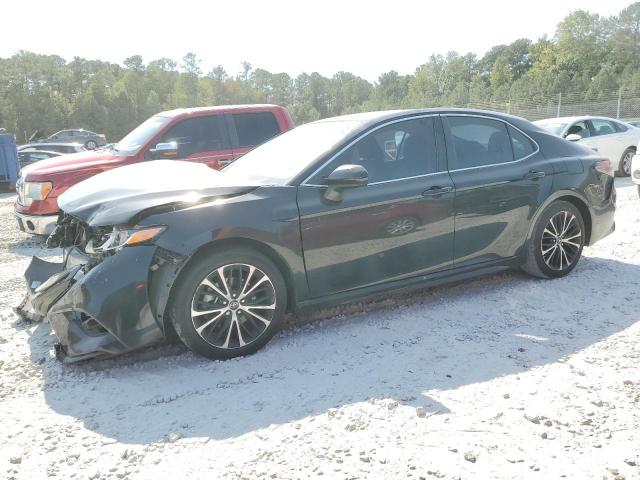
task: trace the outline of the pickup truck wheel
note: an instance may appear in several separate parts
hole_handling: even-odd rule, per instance
[[[285,282],[278,268],[267,257],[248,249],[225,249],[200,259],[189,266],[180,276],[172,297],[170,309],[172,322],[178,337],[194,352],[212,359],[224,359],[251,354],[263,347],[280,328],[287,304],[287,294]]]
[[[526,251],[526,262],[522,267],[524,271],[534,276],[545,278],[558,278],[566,275],[574,269],[580,259],[585,240],[585,232],[584,221],[580,212],[572,203],[565,201],[555,201],[545,209],[537,220],[533,233],[527,244]]]

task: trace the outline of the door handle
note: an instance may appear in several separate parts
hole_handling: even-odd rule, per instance
[[[454,189],[453,188],[449,186],[446,187],[434,186],[422,192],[422,196],[427,197],[437,197],[450,192]]]
[[[546,173],[543,171],[536,171],[532,170],[525,174],[524,178],[528,180],[534,180],[542,178],[546,176]]]

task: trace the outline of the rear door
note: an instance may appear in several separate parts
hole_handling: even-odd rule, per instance
[[[454,265],[461,266],[506,259],[515,256],[524,243],[533,214],[551,191],[553,167],[542,155],[534,142],[522,132],[502,120],[490,117],[451,114],[443,116],[450,174],[455,187],[455,220]]]
[[[308,283],[312,296],[317,297],[383,282],[431,272],[450,267],[453,259],[453,185],[446,170],[440,122],[438,116],[427,116],[390,123],[373,130],[348,147],[298,188],[298,204],[301,222],[301,232]],[[323,179],[339,165],[356,164],[366,167],[369,175],[369,185],[343,190],[341,198],[332,200],[326,198],[327,187],[323,185]]]
[[[609,159],[613,162],[617,162],[621,157],[626,146],[623,145],[625,139],[623,134],[619,133],[612,122],[608,120],[594,118],[589,121],[591,128],[592,135],[590,143],[597,148],[597,152]]]
[[[219,169],[233,158],[233,151],[223,115],[204,115],[180,120],[161,136],[157,143],[162,143],[175,141],[178,145],[178,159],[203,163],[215,169]]]
[[[261,112],[242,112],[226,114],[227,124],[230,132],[233,145],[233,159],[236,159],[252,149],[279,134],[280,130],[276,117],[271,111],[263,111]]]

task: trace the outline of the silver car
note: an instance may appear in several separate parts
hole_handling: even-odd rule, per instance
[[[568,140],[579,142],[606,157],[612,162],[614,170],[617,176],[629,176],[631,171],[631,161],[637,150],[637,146],[640,141],[640,129],[630,124],[620,120],[604,117],[586,116],[578,117],[562,117],[540,120],[533,123],[551,132]]]
[[[84,145],[87,150],[92,150],[98,147],[103,146],[107,143],[105,135],[96,133],[82,129],[70,129],[66,130],[62,130],[48,137],[45,141],[48,142],[73,143],[79,143]]]

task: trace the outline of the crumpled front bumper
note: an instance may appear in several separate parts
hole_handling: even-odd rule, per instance
[[[105,258],[97,263],[76,248],[71,250],[63,263],[50,263],[34,257],[25,274],[28,291],[26,298],[16,310],[21,316],[33,320],[47,319],[59,341],[56,351],[58,358],[68,363],[94,357],[120,354],[161,341],[165,336],[161,314],[156,316],[152,308],[149,294],[151,272],[158,269],[157,247],[152,245],[125,248],[113,255]]]

